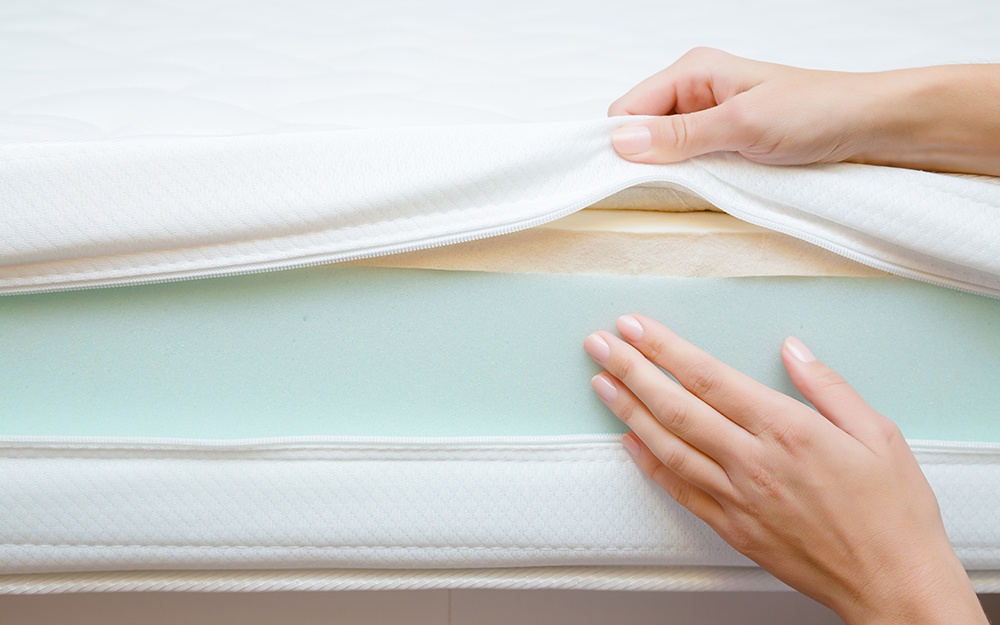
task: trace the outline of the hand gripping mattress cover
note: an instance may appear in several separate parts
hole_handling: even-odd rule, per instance
[[[767,588],[780,587],[640,476],[616,440],[620,427],[585,390],[593,368],[579,351],[579,339],[628,310],[658,313],[686,336],[777,389],[792,392],[776,361],[760,360],[789,333],[799,334],[904,429],[940,499],[950,537],[980,591],[995,588],[1000,562],[1000,447],[1000,345],[996,325],[1000,287],[1000,187],[991,179],[856,165],[774,168],[719,154],[668,167],[634,165],[615,157],[609,133],[624,120],[599,119],[607,103],[693,45],[710,43],[750,57],[835,69],[861,70],[996,58],[999,8],[971,2],[954,8],[948,30],[930,5],[897,15],[891,6],[864,4],[868,27],[860,30],[849,5],[808,10],[794,3],[625,6],[617,9],[551,2],[476,8],[438,3],[417,10],[384,2],[349,8],[310,3],[21,3],[1,10],[0,207],[0,370],[5,388],[0,403],[0,571],[5,592],[127,588],[347,588],[416,587]],[[656,194],[659,184],[693,193],[740,219],[787,234],[878,269],[938,286],[889,278],[696,278],[615,274],[492,274],[316,265],[501,236],[558,219],[630,187]],[[666,38],[651,25],[678,24]]]

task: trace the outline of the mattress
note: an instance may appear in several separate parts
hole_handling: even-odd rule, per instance
[[[754,589],[781,587],[641,477],[616,439],[622,428],[585,387],[595,370],[578,345],[588,332],[633,309],[661,317],[684,335],[775,388],[791,393],[774,348],[795,332],[903,428],[941,502],[948,533],[979,591],[999,589],[1000,538],[992,521],[1000,512],[1000,343],[995,328],[1000,290],[1000,187],[991,179],[852,165],[772,169],[721,154],[666,168],[625,163],[610,150],[610,131],[623,121],[599,119],[610,100],[693,45],[708,43],[753,57],[833,69],[866,70],[997,56],[998,8],[972,3],[956,7],[945,30],[933,6],[896,15],[890,6],[863,6],[872,22],[859,31],[846,5],[808,14],[796,4],[620,7],[539,2],[480,8],[438,3],[418,10],[387,2],[347,8],[308,2],[145,5],[75,2],[3,8],[6,51],[0,62],[2,225],[0,240],[0,370],[5,388],[1,400],[0,589],[7,592],[119,589],[206,589],[515,587]],[[684,26],[669,38],[654,30],[669,20],[634,18],[651,11]]]

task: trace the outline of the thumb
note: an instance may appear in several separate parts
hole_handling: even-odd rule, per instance
[[[789,337],[782,346],[782,358],[790,379],[805,399],[832,423],[862,443],[883,445],[888,438],[902,437],[894,423],[871,407],[844,378],[832,369],[816,359],[805,345],[795,337]]]
[[[746,147],[738,142],[743,132],[736,124],[727,102],[711,108],[691,113],[667,115],[620,127],[614,131],[612,138],[614,148],[624,159],[635,162],[659,164],[677,162],[703,154],[720,151],[734,151]]]

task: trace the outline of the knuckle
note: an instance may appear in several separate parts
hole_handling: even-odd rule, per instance
[[[620,420],[631,427],[633,420],[637,413],[637,405],[632,402],[627,402],[625,405],[621,406],[617,414]]]
[[[813,386],[816,391],[828,391],[833,390],[838,391],[852,389],[846,380],[835,371],[825,367],[824,370],[817,374],[813,380]]]
[[[664,456],[662,460],[663,464],[679,475],[684,475],[689,467],[690,461],[689,453],[684,449],[678,446],[675,446],[663,452]]]
[[[741,553],[748,555],[756,552],[759,546],[758,534],[758,530],[753,516],[746,514],[736,514],[729,522],[724,530],[723,539],[735,549]]]
[[[799,454],[808,447],[809,439],[808,433],[800,424],[793,422],[782,421],[771,426],[768,431],[773,441],[779,445],[779,447],[795,455]]]
[[[742,500],[742,507],[750,516],[762,514],[761,502],[774,502],[782,500],[786,497],[785,485],[772,469],[769,460],[758,453],[752,456],[748,461],[745,468],[746,475],[752,486],[745,490]]]
[[[669,128],[670,138],[661,137],[660,145],[673,146],[673,150],[678,157],[683,157],[691,153],[692,149],[692,130],[690,127],[690,122],[691,118],[686,115],[671,115],[665,118],[665,123]]]
[[[690,367],[687,371],[685,377],[685,387],[697,396],[702,397],[717,395],[721,388],[721,382],[718,370],[712,363],[703,360]]]
[[[666,427],[673,432],[682,433],[687,430],[690,420],[690,412],[686,402],[673,400],[670,396],[663,396],[655,402],[654,414],[659,421]]]
[[[631,359],[625,356],[612,357],[611,366],[612,373],[623,383],[627,386],[634,380],[635,374],[635,364]]]
[[[643,347],[650,360],[659,364],[665,363],[668,350],[667,339],[659,334],[653,333],[646,333],[650,336],[643,335]]]
[[[747,105],[745,99],[737,98],[732,98],[725,103],[724,109],[720,109],[720,112],[724,113],[724,119],[729,123],[730,127],[734,129],[738,132],[744,132],[755,125],[755,118],[751,107]]]
[[[692,494],[691,490],[682,480],[678,479],[675,473],[663,463],[655,467],[651,472],[650,477],[653,481],[666,491],[668,495],[684,508],[689,508],[692,503]]]
[[[771,125],[763,120],[758,107],[744,98],[735,97],[726,101],[720,109],[724,123],[729,128],[734,146],[744,150],[760,144],[767,128]]]
[[[679,483],[675,481],[671,486],[671,490],[669,493],[671,496],[678,504],[687,509],[691,509],[694,503],[694,499],[692,489],[684,483]]]
[[[724,53],[720,50],[711,47],[703,46],[697,46],[690,49],[680,58],[690,60],[704,60],[717,57]]]
[[[906,442],[900,429],[894,422],[887,418],[882,417],[876,426],[876,430],[882,439],[882,442],[888,447],[893,447],[901,444],[906,446]]]
[[[744,465],[743,470],[746,477],[751,483],[756,484],[766,483],[769,479],[767,476],[767,471],[764,466],[756,456],[751,456]]]

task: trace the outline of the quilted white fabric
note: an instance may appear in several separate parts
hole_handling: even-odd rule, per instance
[[[667,168],[629,164],[614,156],[608,136],[619,120],[601,120],[609,102],[695,45],[713,45],[744,56],[827,69],[872,70],[936,63],[1000,60],[1000,4],[969,0],[950,3],[944,17],[938,2],[885,3],[851,0],[818,7],[798,0],[618,3],[514,0],[490,6],[440,0],[435,3],[211,0],[136,3],[125,0],[42,0],[0,4],[0,292],[12,293],[224,274],[378,254],[496,234],[552,220],[626,187],[659,180],[687,188],[734,214],[899,273],[991,295],[1000,295],[1000,188],[978,179],[852,165],[776,169],[718,155]],[[321,567],[491,567],[525,565],[644,564],[744,567],[751,565],[640,476],[617,441],[546,441],[531,443],[319,443],[199,446],[188,444],[7,442],[0,449],[0,572]],[[949,534],[967,568],[1000,569],[998,453],[993,447],[927,446],[918,455],[941,501]]]
[[[656,180],[689,188],[739,217],[781,230],[888,271],[992,295],[1000,295],[1000,188],[978,180],[861,166],[772,169],[721,155],[667,168],[635,165],[616,158],[607,139],[615,120],[600,120],[608,101],[695,44],[715,44],[749,56],[840,69],[875,69],[887,66],[969,60],[1000,54],[994,27],[1000,18],[997,7],[974,2],[949,9],[957,24],[945,46],[928,45],[928,28],[939,34],[937,9],[910,7],[905,15],[863,3],[873,30],[849,48],[823,34],[849,29],[855,12],[842,3],[804,27],[798,3],[776,3],[768,10],[725,2],[621,6],[616,16],[599,7],[553,1],[470,8],[443,1],[416,11],[391,1],[335,6],[306,0],[269,5],[183,1],[157,6],[117,2],[17,3],[0,11],[4,51],[0,56],[0,224],[0,292],[9,293],[225,274],[388,253],[507,232],[567,214],[623,188]],[[683,24],[664,37],[663,24]],[[754,26],[754,45],[743,36]],[[895,32],[892,47],[882,39]]]
[[[391,568],[574,565],[674,565],[753,566],[640,473],[614,435],[469,441],[460,439],[313,440],[200,444],[97,441],[58,442],[7,441],[0,452],[4,488],[0,490],[0,573],[94,570],[356,567]],[[918,460],[939,497],[948,534],[967,569],[1000,569],[1000,537],[995,519],[1000,517],[1000,445],[915,444]]]
[[[188,139],[136,139],[102,142],[24,144],[8,148],[0,161],[0,182],[5,200],[0,210],[5,229],[0,245],[0,291],[11,292],[202,276],[340,260],[414,249],[509,232],[563,216],[624,188],[651,181],[669,182],[689,190],[743,219],[795,235],[881,269],[997,296],[1000,290],[1000,186],[978,180],[901,169],[847,164],[790,168],[756,165],[733,155],[712,155],[671,166],[636,165],[617,157],[610,145],[610,130],[623,122],[619,119],[549,124],[375,130]]]
[[[831,70],[870,71],[934,64],[1000,61],[997,37],[1000,5],[980,0],[953,0],[944,11],[937,0],[912,0],[902,9],[894,0],[847,0],[819,5],[793,0],[699,0],[617,0],[612,6],[604,0],[514,0],[470,3],[459,0],[332,2],[321,0],[22,0],[0,3],[0,137],[3,142],[82,141],[145,136],[223,136],[339,129],[580,121],[603,117],[611,101],[694,46],[712,46],[760,60]]]

